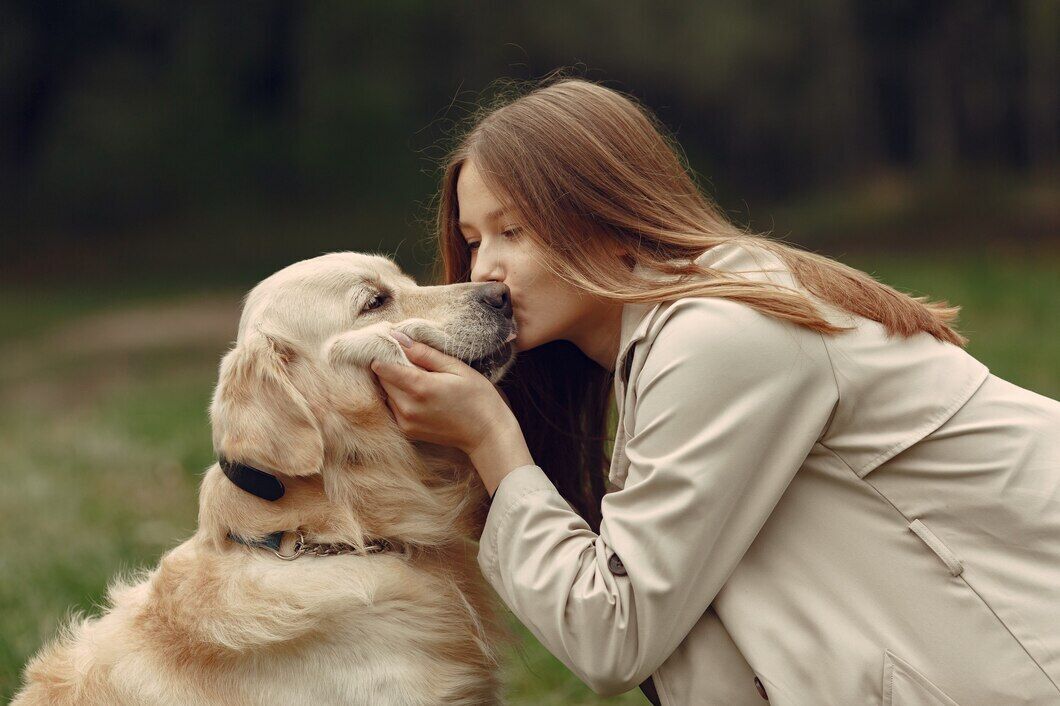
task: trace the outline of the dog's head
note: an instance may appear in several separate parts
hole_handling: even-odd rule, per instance
[[[374,359],[411,365],[391,333],[394,329],[462,360],[496,383],[513,362],[514,319],[506,285],[495,283],[421,287],[386,257],[345,252],[329,254],[296,263],[263,280],[246,296],[235,346],[223,357],[210,409],[215,449],[220,456],[285,477],[310,476],[333,464],[360,458],[385,462],[385,454],[394,454],[399,433],[386,408],[370,364]]]

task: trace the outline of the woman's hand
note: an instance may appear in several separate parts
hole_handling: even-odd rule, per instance
[[[445,354],[421,342],[413,341],[399,331],[392,333],[405,348],[405,354],[416,368],[376,361],[370,365],[387,395],[387,403],[398,426],[409,438],[458,448],[469,456],[491,496],[502,478],[515,468],[533,463],[517,420],[498,389],[482,375],[459,359]]]

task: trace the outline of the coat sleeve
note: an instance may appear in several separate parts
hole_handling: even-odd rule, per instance
[[[514,470],[498,485],[480,543],[479,562],[484,574],[513,612],[556,657],[599,694],[612,695],[634,688],[661,665],[703,615],[760,530],[812,448],[828,426],[839,395],[821,334],[759,313],[747,305],[721,299],[689,298],[672,304],[629,391],[636,398],[624,424],[630,432],[624,451],[630,463],[625,486],[603,497],[601,531],[597,536],[563,499],[539,466],[524,466]]]

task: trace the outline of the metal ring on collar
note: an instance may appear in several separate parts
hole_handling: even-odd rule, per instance
[[[297,538],[295,541],[292,553],[288,554],[284,554],[278,549],[272,549],[273,553],[278,557],[286,561],[290,561],[296,559],[305,554],[306,550],[303,533],[299,530]]]

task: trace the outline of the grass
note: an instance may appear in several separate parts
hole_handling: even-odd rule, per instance
[[[234,334],[241,291],[178,292],[153,290],[85,292],[71,288],[17,292],[0,313],[0,352],[7,364],[0,374],[0,481],[0,624],[0,698],[9,699],[17,686],[21,667],[72,610],[94,612],[115,573],[154,564],[160,554],[190,534],[195,526],[196,490],[200,474],[212,461],[207,409],[219,359]],[[1054,323],[1060,304],[1060,255],[991,254],[862,256],[841,258],[904,290],[963,305],[959,327],[971,340],[968,350],[1001,377],[1054,398],[1060,397],[1060,329]],[[614,699],[600,699],[583,686],[520,625],[521,645],[508,655],[503,669],[510,704],[646,704],[637,691]]]
[[[993,374],[1044,395],[1060,400],[1060,328],[1055,324],[1060,307],[1060,252],[1044,250],[1035,254],[995,252],[957,256],[941,254],[925,257],[894,254],[842,258],[844,262],[872,274],[877,278],[902,291],[962,306],[956,327],[969,341],[966,350],[987,365]]]

